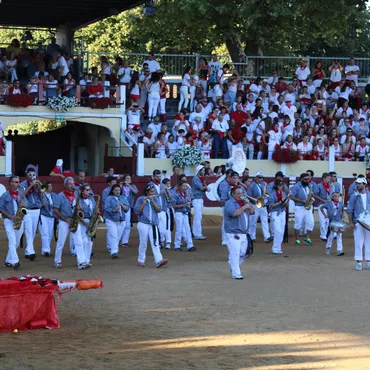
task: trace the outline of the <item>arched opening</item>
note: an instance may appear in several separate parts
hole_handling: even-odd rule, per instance
[[[14,173],[23,177],[27,165],[31,164],[38,167],[38,176],[47,176],[55,165],[57,159],[62,158],[64,162],[64,168],[73,171],[80,169],[84,170],[90,175],[97,175],[103,171],[104,163],[104,150],[106,144],[111,147],[116,147],[115,140],[111,138],[111,133],[107,128],[80,122],[72,122],[68,121],[56,129],[48,131],[29,134],[25,134],[24,130],[19,130],[20,134],[13,140],[14,148],[14,156],[13,160],[14,166]],[[20,123],[17,128],[23,127]]]

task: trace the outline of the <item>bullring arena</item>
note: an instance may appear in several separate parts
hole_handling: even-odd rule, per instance
[[[120,249],[120,260],[112,260],[106,250],[104,226],[99,229],[91,269],[76,271],[74,258],[68,255],[68,245],[64,251],[64,270],[55,270],[51,258],[38,258],[32,262],[21,258],[22,268],[16,274],[27,273],[33,275],[52,276],[58,279],[102,279],[105,288],[84,293],[78,292],[63,295],[59,311],[61,327],[55,330],[38,330],[1,334],[0,361],[2,369],[213,369],[231,370],[254,369],[258,370],[303,369],[370,369],[368,302],[369,271],[357,272],[353,269],[353,239],[350,231],[344,235],[344,248],[346,255],[342,257],[324,255],[324,244],[315,233],[312,246],[295,247],[290,223],[290,242],[283,245],[284,256],[271,255],[270,245],[262,243],[260,233],[257,241],[254,255],[242,265],[243,281],[230,279],[227,263],[227,248],[220,245],[220,220],[207,216],[204,234],[209,237],[204,241],[196,241],[197,252],[193,253],[165,251],[164,256],[169,259],[168,265],[161,269],[156,269],[150,251],[146,268],[136,267],[138,237],[136,228],[132,233],[131,248]],[[13,276],[15,271],[3,270],[3,277]],[[1,230],[1,246],[6,243],[5,231]],[[40,236],[36,235],[36,252],[40,247]],[[1,247],[1,259],[7,248]]]

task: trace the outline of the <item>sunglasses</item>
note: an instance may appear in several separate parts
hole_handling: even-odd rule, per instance
[[[12,183],[19,183],[19,181],[12,181]]]
[[[265,179],[264,178],[263,176],[257,176],[257,178],[261,179]]]
[[[85,191],[91,191],[91,189],[85,189]]]

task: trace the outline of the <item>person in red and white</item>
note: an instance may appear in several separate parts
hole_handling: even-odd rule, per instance
[[[213,91],[213,100],[216,102],[223,97],[223,85],[226,81],[226,77],[225,75],[228,71],[230,68],[228,64],[224,64],[222,68],[217,72],[217,84],[214,86]]]
[[[23,94],[23,89],[20,88],[20,84],[19,80],[15,80],[12,87],[10,87],[9,91],[9,95]]]
[[[160,69],[160,64],[156,61],[153,53],[149,53],[147,58],[143,63],[142,67],[145,65],[143,64],[147,64],[150,71],[150,73],[155,72],[159,72],[161,68]]]
[[[282,135],[282,140],[285,140],[288,135],[293,135],[294,137],[294,125],[289,116],[287,115],[285,115],[283,119],[283,123],[280,128]]]
[[[291,98],[288,97],[284,99],[285,104],[282,108],[281,111],[284,115],[288,115],[289,117],[291,122],[295,122],[295,113],[297,112],[297,108],[293,105],[292,106],[292,102]]]
[[[365,158],[369,152],[369,147],[366,142],[366,137],[362,136],[360,139],[360,143],[356,145],[356,159],[359,161],[364,161]]]
[[[139,73],[135,71],[132,76],[130,82],[129,86],[130,94],[130,98],[131,104],[135,103],[140,104],[140,93],[141,83],[139,79]]]
[[[35,102],[38,96],[38,84],[36,78],[33,76],[30,77],[30,81],[27,85],[27,93],[35,98],[34,102]]]
[[[141,115],[144,114],[144,109],[140,107],[138,103],[134,102],[126,111],[128,125],[129,129],[135,127],[140,128],[140,125]]]
[[[173,126],[172,131],[173,134],[175,138],[177,137],[178,133],[179,130],[182,129],[186,132],[188,132],[190,130],[190,126],[189,121],[185,119],[185,117],[184,113],[180,112],[178,115],[178,120],[176,120]]]
[[[18,80],[17,71],[17,60],[14,53],[11,53],[10,56],[10,60],[9,58],[6,62],[7,70],[10,74],[11,76],[11,82]]]
[[[182,80],[180,90],[180,100],[178,106],[178,112],[180,112],[183,105],[186,110],[188,108],[189,100],[189,90],[191,83],[191,67],[186,67],[182,76]]]
[[[254,122],[253,122],[256,127],[255,131],[256,133],[256,139],[255,139],[258,145],[259,150],[257,154],[257,160],[258,160],[262,159],[264,148],[265,143],[264,138],[265,133],[266,125],[264,120],[259,118],[255,118]],[[254,118],[254,114],[253,112],[252,119]]]
[[[167,121],[166,108],[167,94],[169,90],[167,84],[163,78],[163,72],[161,71],[159,72],[161,89],[160,91],[160,95],[159,112],[162,122],[166,122]]]
[[[356,82],[355,83],[357,87],[358,85],[358,75],[360,74],[360,70],[359,66],[355,65],[355,61],[353,57],[351,57],[349,61],[349,63],[345,68],[346,81],[347,80]]]
[[[246,109],[246,111],[251,113],[254,112],[256,104],[255,99],[253,94],[248,94]]]
[[[192,126],[192,131],[194,135],[198,137],[198,136],[204,129],[204,125],[203,125],[201,117],[197,116],[199,117],[195,117],[194,125],[193,123]]]
[[[167,146],[168,148],[168,154],[169,158],[172,158],[175,153],[179,148],[179,146],[178,142],[174,140],[174,136],[173,135],[169,135],[168,140]]]
[[[271,129],[263,136],[269,138],[268,145],[268,160],[272,160],[273,154],[278,147],[280,146],[281,142],[282,135],[280,130],[279,127],[279,123],[275,121],[272,124]]]
[[[293,140],[293,136],[292,135],[288,135],[285,140],[284,144],[280,147],[283,149],[291,151],[297,151],[297,147]]]
[[[130,68],[127,60],[124,60],[123,63],[122,67],[121,65],[117,72],[117,76],[119,79],[121,85],[125,85],[127,88],[129,84],[130,83],[133,72],[131,66]]]
[[[104,96],[104,90],[103,86],[99,83],[99,81],[98,77],[95,77],[90,85],[88,85],[87,90],[87,91],[89,98],[103,98]]]
[[[328,67],[328,69],[330,73],[330,87],[334,89],[340,86],[340,83],[342,79],[342,74],[343,68],[339,61],[337,60],[336,59],[332,65]]]
[[[236,125],[236,126],[240,127],[244,124],[246,119],[247,119],[248,115],[247,113],[243,111],[242,103],[237,103],[236,106],[235,110],[231,113],[230,118],[230,119],[235,121]]]
[[[189,120],[190,124],[194,124],[197,117],[199,117],[201,120],[202,125],[203,125],[207,117],[205,117],[202,109],[202,105],[200,104],[199,103],[196,107],[195,111],[190,114],[189,116]]]
[[[237,125],[235,120],[231,119],[229,124],[230,128],[227,133],[227,143],[229,154],[231,157],[233,150],[234,149],[243,149],[243,145],[242,143],[243,137],[243,133],[239,125]]]
[[[342,159],[342,145],[340,145],[338,136],[333,139],[333,144],[330,146],[333,148],[334,152],[334,156],[336,161],[341,161]]]
[[[75,85],[76,87],[76,83],[72,76],[72,75],[69,71],[63,81],[63,95],[74,96],[76,91]],[[89,88],[91,86],[90,84]]]
[[[314,157],[318,160],[327,160],[328,158],[328,149],[324,142],[325,141],[321,138],[316,139],[316,141],[317,144],[314,146]]]
[[[199,139],[197,143],[197,148],[201,151],[202,151],[203,156],[205,159],[209,159],[211,158],[212,144],[212,140],[209,135],[208,132],[203,132],[200,137],[200,141]]]
[[[311,72],[307,64],[307,62],[308,62],[306,58],[303,58],[300,64],[296,70],[295,73],[296,74],[298,79],[301,86],[305,85],[306,80],[307,82],[308,77],[311,73]]]
[[[313,85],[316,87],[320,87],[324,78],[326,77],[325,73],[322,68],[322,62],[323,61],[319,60],[315,63],[315,66],[313,72]]]
[[[147,128],[146,130],[143,138],[142,141],[144,145],[144,151],[147,157],[150,157],[152,146],[154,145],[156,137],[153,135],[153,131],[151,128]]]
[[[250,117],[248,117],[245,122],[245,123],[241,128],[244,133],[245,131],[245,135],[243,138],[243,148],[247,156],[248,153],[248,159],[253,160],[254,158],[254,142],[253,137],[254,139],[254,133],[256,128],[254,124],[253,125]]]
[[[311,143],[309,141],[309,137],[308,135],[304,135],[303,137],[303,141],[299,143],[297,147],[299,155],[299,159],[302,160],[307,160],[312,158],[313,147]]]
[[[213,137],[214,151],[214,158],[217,159],[219,155],[219,151],[221,150],[222,154],[222,158],[226,159],[227,157],[228,159],[227,152],[227,140],[225,135],[229,128],[229,126],[228,122],[224,119],[224,114],[220,113],[217,118],[213,121],[212,126]]]
[[[152,129],[154,136],[155,137],[159,136],[158,135],[161,131],[162,123],[160,122],[160,118],[159,116],[155,116],[153,122],[149,123],[150,124],[146,127]]]

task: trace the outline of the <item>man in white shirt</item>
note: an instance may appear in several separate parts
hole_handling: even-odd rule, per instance
[[[212,55],[212,59],[208,64],[211,70],[211,72],[209,78],[209,83],[217,83],[217,76],[218,72],[222,67],[222,65],[220,61],[218,61],[218,58],[216,54],[214,54]]]
[[[334,91],[332,87],[330,86],[327,92],[326,90],[323,95],[323,99],[327,102],[326,103],[328,109],[332,109],[334,108],[336,103],[337,103],[338,98],[338,94],[335,92]]]
[[[279,77],[278,76],[277,71],[273,70],[275,71],[272,71],[272,75],[268,78],[268,84],[272,86],[276,86],[275,85],[278,81]]]
[[[282,108],[281,111],[284,115],[288,115],[291,121],[291,122],[295,122],[295,116],[294,116],[297,111],[297,109],[293,104],[292,106],[292,102],[291,98],[287,97],[284,99],[285,104]]]
[[[267,79],[263,79],[262,81],[261,90],[265,91],[267,95],[269,95],[271,91],[271,87],[269,86],[268,81]]]
[[[153,132],[154,137],[157,138],[159,132],[161,132],[162,123],[160,121],[160,117],[158,116],[156,116],[153,121],[153,122],[148,125],[148,128],[151,128]]]
[[[57,53],[58,63],[58,68],[60,75],[60,83],[63,83],[64,81],[64,80],[69,72],[69,69],[66,61],[64,57],[65,56],[62,56],[60,52]]]
[[[159,72],[160,70],[160,66],[158,62],[154,59],[154,55],[153,53],[149,53],[148,55],[148,59],[143,62],[142,69],[145,63],[147,64],[149,69],[151,73],[154,72]]]
[[[303,58],[301,61],[300,66],[296,69],[295,74],[296,74],[298,79],[301,86],[305,85],[305,81],[306,82],[308,77],[311,73],[307,63],[308,62],[306,58]]]
[[[126,111],[128,126],[128,127],[132,128],[135,127],[139,127],[140,129],[140,120],[141,116],[144,112],[144,111],[137,103],[133,103]]]
[[[351,57],[349,61],[349,65],[346,66],[345,69],[346,80],[353,81],[355,82],[356,86],[358,86],[358,75],[360,74],[360,70],[359,66],[355,65],[355,61],[353,57]]]
[[[352,139],[349,140],[350,143],[351,141],[353,145],[356,145],[356,137],[353,133],[353,129],[350,127],[349,126],[346,130],[346,134],[343,134],[340,139],[340,144],[343,145],[346,141],[348,137]]]
[[[241,126],[241,131],[245,133],[245,137],[243,137],[243,145],[246,156],[248,151],[248,159],[253,161],[254,157],[254,146],[255,142],[254,138],[254,134],[257,125],[252,123],[251,119],[252,118],[248,117],[245,122],[246,123]]]
[[[228,122],[224,119],[224,114],[220,113],[217,118],[213,121],[212,126],[213,135],[214,153],[214,158],[217,159],[219,154],[219,150],[221,149],[222,153],[222,158],[226,159],[227,157],[228,159],[227,152],[227,144],[226,133],[229,128],[229,126]]]
[[[128,85],[131,80],[132,74],[132,68],[129,67],[128,62],[126,59],[124,62],[123,60],[123,66],[120,67],[117,72],[117,76],[120,80],[120,82],[121,84]]]

